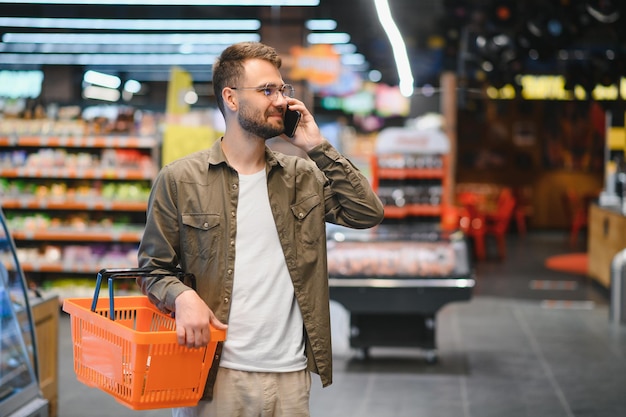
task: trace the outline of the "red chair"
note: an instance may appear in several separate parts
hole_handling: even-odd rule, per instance
[[[505,186],[499,193],[495,212],[485,214],[485,226],[484,231],[485,235],[495,237],[497,245],[498,255],[500,259],[504,259],[506,255],[506,237],[516,206],[516,200],[511,189]]]
[[[569,243],[570,248],[575,248],[578,240],[578,236],[581,230],[587,227],[588,221],[588,206],[590,202],[595,196],[580,196],[577,191],[572,188],[567,188],[562,194],[562,201],[565,212],[570,224]]]
[[[480,207],[484,205],[484,196],[475,193],[467,192],[462,192],[457,197],[458,201],[462,206],[462,212],[460,216],[459,224],[465,235],[473,241],[474,254],[477,260],[482,260],[486,259],[485,231],[485,226],[486,222],[485,217]]]
[[[532,189],[529,187],[519,187],[514,190],[514,196],[516,200],[516,206],[514,210],[514,216],[518,234],[522,236],[526,235],[527,231],[527,218],[531,217],[533,213],[532,198]]]

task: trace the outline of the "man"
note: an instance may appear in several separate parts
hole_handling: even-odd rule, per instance
[[[332,382],[329,300],[327,273],[325,221],[357,229],[376,226],[383,218],[382,204],[360,172],[324,139],[312,115],[301,101],[293,98],[293,87],[284,84],[280,72],[281,60],[274,49],[263,44],[254,42],[236,44],[225,49],[213,67],[213,83],[218,106],[225,118],[225,135],[210,149],[195,153],[165,166],[155,180],[150,198],[145,231],[139,250],[139,264],[141,268],[171,269],[177,266],[197,277],[196,292],[174,278],[138,279],[142,290],[162,310],[175,313],[178,342],[194,348],[209,343],[209,326],[228,330],[226,341],[218,344],[203,398],[197,407],[174,409],[174,417],[191,416],[309,416],[310,372],[319,373],[323,387]],[[265,140],[279,136],[306,152],[310,159],[284,155],[269,149]],[[301,113],[301,119],[293,139],[284,135],[284,115],[288,107]]]

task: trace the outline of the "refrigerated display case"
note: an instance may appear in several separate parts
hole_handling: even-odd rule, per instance
[[[6,225],[4,214],[0,208],[0,365],[0,417],[48,417],[48,401],[43,398],[39,386],[37,372],[37,356],[34,323],[29,303],[28,290],[24,276],[18,261],[13,240]]]
[[[330,295],[331,299],[341,304],[350,314],[350,346],[359,350],[363,357],[369,356],[371,347],[417,347],[424,350],[426,361],[437,362],[436,332],[438,311],[448,303],[471,299],[475,278],[466,238],[461,232],[450,232],[410,225],[394,226],[380,225],[374,229],[362,231],[335,228],[328,231],[328,260]]]

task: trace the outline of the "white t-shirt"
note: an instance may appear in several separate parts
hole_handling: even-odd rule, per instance
[[[270,207],[265,169],[257,173],[250,175],[239,175],[239,199],[237,211],[237,227],[233,293],[231,299],[231,308],[228,323],[229,327],[219,366],[246,371],[273,372],[288,372],[306,369],[306,358],[304,352],[304,329],[303,322]]]

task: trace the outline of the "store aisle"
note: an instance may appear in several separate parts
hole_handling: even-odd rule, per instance
[[[333,311],[335,355],[334,384],[323,390],[317,377],[313,378],[311,408],[313,417],[379,416],[384,417],[515,417],[519,416],[546,417],[610,417],[626,415],[626,326],[614,326],[608,321],[608,294],[584,277],[549,271],[543,265],[544,257],[569,251],[564,233],[529,233],[523,238],[510,236],[508,257],[504,262],[489,260],[476,266],[478,284],[471,302],[449,304],[440,310],[437,320],[439,362],[427,365],[418,349],[394,349],[372,348],[370,360],[360,360],[348,346],[346,336],[347,314],[335,305]],[[167,410],[134,412],[116,403],[111,397],[77,382],[73,373],[68,316],[62,314],[60,335],[60,382],[59,417],[142,416],[161,417],[170,415]],[[569,285],[536,286],[538,280]]]

